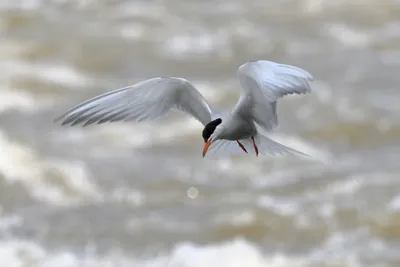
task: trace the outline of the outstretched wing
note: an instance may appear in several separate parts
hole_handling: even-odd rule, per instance
[[[238,68],[238,74],[241,85],[244,91],[234,109],[234,113],[241,116],[252,119],[265,130],[271,130],[278,126],[278,121],[276,109],[277,100],[281,97],[290,94],[302,94],[311,92],[311,88],[308,82],[313,80],[313,75],[304,70],[294,66],[276,63],[271,61],[259,60],[245,63]]]
[[[184,112],[192,116],[205,125],[211,121],[212,112],[208,103],[195,87],[189,82],[182,78],[169,77],[163,78],[154,78],[140,82],[131,86],[112,91],[93,98],[82,103],[74,107],[55,120],[58,121],[62,120],[62,125],[70,124],[75,125],[83,123],[84,126],[95,123],[99,123],[119,121],[140,121],[156,119],[167,114],[170,109],[176,109]]]

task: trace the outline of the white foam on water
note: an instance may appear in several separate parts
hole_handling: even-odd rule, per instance
[[[90,81],[73,68],[69,66],[61,64],[52,64],[50,65],[42,63],[37,63],[26,61],[20,58],[21,56],[26,50],[31,48],[32,44],[7,40],[3,40],[0,44],[2,49],[0,55],[1,60],[0,63],[0,69],[2,73],[0,80],[6,83],[13,79],[16,79],[22,76],[34,77],[44,81],[67,86],[73,88],[87,86]]]
[[[125,254],[117,249],[102,255],[97,255],[89,251],[81,255],[77,255],[67,250],[49,251],[37,243],[27,240],[10,239],[10,240],[0,240],[0,262],[8,267],[28,267],[32,266],[51,267],[108,267],[112,266],[125,267],[215,267],[240,267],[244,266],[249,267],[298,267],[307,266],[305,259],[287,256],[282,254],[276,254],[269,256],[263,255],[259,249],[254,245],[242,239],[237,239],[223,243],[200,246],[192,243],[181,243],[176,245],[169,254],[164,254],[148,259],[139,259]]]
[[[29,113],[35,112],[46,106],[51,106],[51,99],[41,98],[36,97],[31,93],[24,91],[16,91],[7,89],[3,90],[0,90],[0,113],[4,112],[8,110],[17,110],[22,112]]]
[[[278,267],[282,267],[289,266],[294,267],[305,266],[303,259],[297,258],[292,258],[279,254],[268,257],[264,256],[258,248],[249,242],[242,239],[236,239],[234,240],[218,244],[202,246],[190,243],[183,243],[175,247],[173,251],[167,266],[176,267],[174,266],[191,267],[218,267],[222,266],[229,267],[240,267],[244,266],[249,267],[265,267],[269,266]]]
[[[216,82],[211,83],[204,81],[200,82],[196,81],[191,81],[195,87],[207,101],[210,105],[214,105],[211,101],[212,99],[214,102],[218,102],[222,100],[226,97],[226,92],[231,85],[226,83],[222,83]],[[237,81],[237,86],[239,86],[239,84]],[[239,99],[239,94],[238,97]]]
[[[11,228],[21,226],[23,223],[23,219],[21,216],[17,215],[5,215],[2,209],[0,209],[0,232],[3,236],[6,235],[7,235],[7,233]]]
[[[306,13],[315,14],[321,13],[334,12],[341,9],[347,9],[357,7],[358,10],[372,10],[378,7],[383,8],[381,7],[385,6],[380,3],[385,1],[378,2],[374,0],[339,0],[335,1],[325,0],[302,0],[304,1],[297,1],[300,2],[301,11]],[[297,2],[296,0],[292,2]]]
[[[162,17],[164,21],[168,21],[171,15],[165,7],[165,5],[161,2],[133,1],[135,2],[128,1],[124,1],[115,6],[115,14],[120,18],[144,17],[149,19],[153,19],[158,20]]]
[[[257,202],[259,206],[269,210],[272,210],[278,214],[280,214],[284,216],[288,216],[297,214],[301,207],[300,207],[299,203],[297,203],[292,200],[287,199],[283,198],[273,197],[266,195],[264,195],[259,198]]]
[[[115,31],[118,31],[121,36],[127,39],[131,39],[138,40],[143,39],[146,33],[146,29],[144,26],[137,23],[124,23],[126,24],[119,25],[116,29]]]
[[[4,0],[2,1],[0,1],[0,9],[14,9],[33,10],[37,10],[37,9],[49,6],[50,4],[54,5],[55,4],[62,5],[67,4],[72,5],[76,8],[82,8],[86,7],[95,2],[95,0],[11,0],[13,1]]]
[[[118,203],[122,203],[127,204],[131,206],[140,206],[144,204],[146,200],[146,198],[145,194],[137,190],[129,188],[124,187],[120,187],[118,188],[114,188],[107,196],[107,200]]]
[[[33,66],[36,70],[35,74],[42,79],[58,84],[67,86],[72,88],[76,88],[78,87],[82,88],[89,85],[89,79],[80,74],[72,68],[64,65],[41,65],[37,66]]]
[[[85,140],[96,141],[100,141],[105,148],[107,144],[119,146],[132,147],[138,147],[145,146],[151,143],[152,138],[149,134],[152,130],[152,125],[147,123],[136,124],[128,123],[112,123],[114,124],[92,125],[84,128],[77,126],[63,129],[62,135],[57,131],[52,137],[58,141],[55,142],[64,142],[66,141],[75,143],[78,142],[85,142]],[[102,150],[96,150],[96,152],[100,152]],[[107,154],[107,151],[103,152]]]
[[[0,68],[3,72],[3,78],[10,79],[15,78],[21,76],[32,76],[41,79],[41,80],[61,85],[64,85],[73,88],[79,88],[87,86],[90,84],[90,80],[86,77],[82,75],[74,69],[66,65],[56,64],[48,65],[31,63],[20,60],[14,58],[11,60],[5,60],[0,63]]]
[[[163,47],[165,50],[165,56],[172,56],[176,57],[178,56],[184,58],[189,54],[201,54],[210,52],[213,48],[213,40],[211,36],[207,35],[203,35],[193,36],[183,34],[169,37],[166,41]]]
[[[34,10],[40,7],[42,1],[40,0],[17,0],[9,1],[5,0],[7,1],[0,1],[0,9],[19,9]]]
[[[373,40],[371,39],[374,37],[367,33],[352,28],[348,25],[341,23],[334,23],[326,24],[323,29],[325,34],[326,33],[342,44],[349,47],[365,47],[370,44]]]
[[[370,253],[372,255],[378,252],[374,250],[375,246],[376,240],[368,237],[368,230],[365,228],[349,232],[336,232],[329,236],[323,244],[317,248],[311,254],[311,258],[314,260],[327,261],[327,260],[333,264],[342,264],[345,262],[351,263],[352,266],[365,266],[359,262],[360,257],[366,253]]]
[[[242,211],[238,211],[224,212],[222,211],[216,216],[215,221],[218,224],[227,224],[237,226],[241,226],[250,225],[254,223],[256,221],[257,217],[256,213],[254,211],[246,210],[240,210]]]
[[[390,202],[388,206],[388,209],[392,211],[399,211],[400,209],[400,195],[398,195],[394,197]]]
[[[321,81],[320,81],[316,80],[318,81],[313,81],[312,86],[312,94],[309,96],[314,96],[321,102],[325,104],[326,103],[330,103],[332,100],[332,95],[333,89],[328,83]],[[289,97],[288,100],[290,99]]]
[[[163,44],[160,49],[160,53],[166,58],[183,59],[187,60],[187,56],[200,56],[206,54],[210,54],[214,52],[223,52],[221,55],[225,57],[229,57],[231,55],[227,52],[231,50],[228,35],[221,31],[215,34],[205,32],[200,34],[189,33],[185,33],[177,34],[171,36],[167,36],[166,41],[163,41]]]
[[[54,105],[54,99],[50,91],[48,95],[40,94],[35,94],[35,91],[30,88],[14,88],[12,82],[21,78],[31,77],[36,78],[46,83],[51,83],[57,85],[66,86],[71,89],[82,88],[90,84],[90,79],[87,78],[80,74],[71,67],[60,65],[42,65],[29,63],[15,59],[9,60],[7,59],[0,62],[0,70],[3,74],[0,78],[0,84],[2,88],[0,91],[0,112],[3,112],[12,109],[27,113],[31,113]]]
[[[99,190],[96,185],[92,180],[85,166],[82,162],[74,162],[49,159],[43,159],[31,149],[23,145],[8,139],[4,134],[0,132],[0,148],[2,152],[0,155],[0,173],[4,175],[5,181],[11,183],[20,183],[24,185],[33,198],[50,204],[63,206],[77,204],[83,201],[99,201],[102,197]]]

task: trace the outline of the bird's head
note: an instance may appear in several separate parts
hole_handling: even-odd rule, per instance
[[[209,147],[214,141],[218,140],[221,132],[222,127],[218,127],[222,122],[222,120],[223,119],[219,118],[208,123],[203,130],[202,135],[202,136],[204,140],[203,157],[205,156]]]

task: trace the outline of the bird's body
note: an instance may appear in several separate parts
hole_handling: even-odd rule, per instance
[[[277,109],[277,100],[285,95],[295,93],[299,94],[311,92],[308,82],[314,78],[306,71],[296,67],[263,60],[244,63],[239,67],[238,72],[240,83],[244,91],[241,95],[236,105],[229,114],[223,115],[211,107],[194,86],[187,79],[172,77],[159,77],[146,80],[131,86],[109,92],[84,102],[68,111],[56,120],[62,120],[63,125],[68,124],[75,125],[83,123],[84,126],[97,123],[120,121],[140,121],[156,119],[167,114],[170,109],[180,110],[190,115],[202,123],[204,127],[202,135],[205,143],[203,151],[204,157],[211,145],[210,151],[221,152],[228,154],[243,151],[247,153],[249,149],[254,149],[255,153],[284,154],[297,154],[301,153],[278,143],[261,134],[258,127],[269,132],[278,126]]]
[[[227,116],[222,116],[222,123],[218,126],[218,130],[219,134],[218,135],[220,139],[234,141],[248,138],[257,134],[257,130],[256,125],[253,121],[243,118],[234,114],[230,114]]]

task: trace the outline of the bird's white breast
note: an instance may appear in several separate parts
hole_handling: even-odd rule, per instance
[[[221,135],[221,138],[228,140],[238,140],[248,138],[252,136],[256,135],[257,131],[256,127],[253,121],[251,120],[246,120],[242,118],[234,116],[235,117],[230,117],[224,120],[221,126],[223,127]]]

